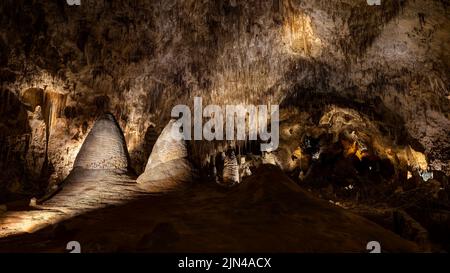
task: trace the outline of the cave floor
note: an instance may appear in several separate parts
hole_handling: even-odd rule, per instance
[[[420,248],[414,243],[406,240],[394,233],[362,217],[314,197],[309,193],[303,190],[280,170],[274,166],[266,165],[240,185],[230,189],[225,189],[213,184],[197,184],[186,190],[169,193],[140,195],[123,203],[87,211],[77,215],[49,209],[42,210],[7,212],[0,217],[3,229],[14,222],[32,222],[34,227],[25,232],[10,234],[0,239],[0,252],[67,252],[66,247],[67,243],[74,240],[80,242],[82,252],[367,252],[366,245],[369,241],[379,241],[383,252],[419,252]]]

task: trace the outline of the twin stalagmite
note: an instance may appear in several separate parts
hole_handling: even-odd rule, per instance
[[[62,206],[72,209],[84,209],[97,207],[99,203],[111,204],[129,198],[133,192],[145,191],[150,192],[163,192],[181,189],[192,180],[192,167],[187,158],[188,153],[186,144],[184,140],[174,140],[170,134],[174,119],[169,122],[155,143],[144,172],[136,180],[130,164],[130,159],[122,130],[112,114],[107,113],[99,117],[94,124],[83,143],[74,163],[73,168],[69,175],[62,183],[60,188],[52,198],[43,198],[43,204]]]

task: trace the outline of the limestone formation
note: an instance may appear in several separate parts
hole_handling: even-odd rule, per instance
[[[65,151],[79,145],[71,140],[85,135],[73,133],[91,119],[91,114],[107,108],[127,123],[123,130],[129,141],[131,161],[141,170],[149,155],[138,151],[149,144],[145,136],[149,124],[160,126],[159,117],[168,114],[173,105],[183,103],[197,94],[210,104],[224,105],[230,102],[289,104],[306,109],[297,102],[305,101],[309,105],[320,98],[305,99],[306,92],[334,99],[324,103],[332,105],[344,100],[378,108],[383,119],[389,119],[384,110],[395,111],[400,118],[398,124],[404,123],[409,135],[422,146],[432,168],[450,174],[448,159],[450,123],[448,101],[449,79],[449,30],[448,1],[384,1],[382,6],[374,7],[361,0],[339,1],[296,0],[288,1],[220,1],[221,5],[208,1],[192,5],[191,1],[128,1],[111,4],[107,1],[98,1],[89,8],[80,8],[75,15],[70,5],[57,5],[51,2],[17,0],[1,1],[0,10],[3,19],[0,24],[5,33],[0,39],[0,77],[5,94],[18,96],[27,108],[42,104],[43,117],[53,126],[61,121],[64,126],[55,127],[48,140],[48,169],[59,178],[65,177],[73,162],[73,153]],[[26,154],[13,140],[2,138],[2,154],[16,154],[21,167]],[[31,132],[19,129],[27,120],[18,119],[20,124],[6,130],[17,131],[17,139],[22,140]],[[6,158],[1,158],[2,171],[12,169]],[[2,107],[7,104],[19,108],[0,93]],[[22,173],[9,171],[8,177],[20,180]],[[282,162],[290,169],[289,161]]]
[[[129,158],[124,136],[114,117],[110,114],[103,114],[96,122],[86,138],[74,162],[74,168],[93,169],[102,169],[121,170],[126,171],[129,167]]]
[[[133,197],[138,192],[178,191],[197,179],[192,166],[199,168],[202,179],[226,185],[241,184],[229,190],[210,183],[205,187],[232,194],[260,175],[256,168],[280,168],[298,183],[326,201],[348,207],[371,206],[401,208],[430,232],[429,240],[446,239],[445,251],[450,251],[447,234],[434,234],[435,230],[448,231],[449,220],[450,130],[450,21],[448,0],[383,0],[380,5],[371,6],[364,0],[258,0],[82,1],[81,6],[72,6],[62,1],[0,0],[0,174],[0,205],[15,202],[27,205],[30,198],[36,197],[36,206],[47,206],[54,210],[72,210],[77,212],[120,203]],[[249,138],[251,115],[245,117],[247,140],[175,141],[169,137],[167,119],[175,105],[187,105],[193,118],[206,126],[205,112],[233,105],[280,105],[279,149],[261,154],[260,145],[271,140]],[[281,215],[290,204],[267,206],[268,220]],[[242,130],[226,121],[223,128],[214,122],[214,134],[231,128],[237,133]],[[202,104],[198,112],[192,105],[193,97],[201,97]],[[210,228],[203,218],[191,226]],[[235,227],[233,235],[244,236],[243,228]],[[131,169],[138,170],[141,175],[136,183]],[[233,145],[236,154],[221,155]],[[257,200],[260,191],[256,186],[251,192]],[[14,222],[0,223],[0,232]],[[140,207],[165,208],[164,203],[159,207],[148,203]],[[214,111],[214,118],[208,121],[220,120],[219,112]],[[244,207],[253,196],[242,198]],[[267,234],[282,234],[284,230],[274,230]],[[50,189],[51,195],[43,196],[46,189]],[[258,110],[257,120],[261,121],[262,113]],[[250,236],[255,229],[247,225]],[[199,195],[197,186],[191,195]],[[294,215],[305,216],[298,209]],[[300,229],[294,236],[305,234]],[[15,209],[8,206],[8,214]]]
[[[223,177],[223,184],[230,186],[240,182],[239,175],[239,166],[234,151],[230,151],[228,155],[227,154],[224,160]]]
[[[70,174],[63,182],[60,190],[47,197],[49,199],[44,201],[41,205],[45,208],[50,208],[77,214],[87,211],[125,202],[139,195],[139,190],[136,186],[134,179],[125,173],[120,173],[110,170],[96,170],[74,169]]]
[[[140,188],[142,188],[148,191],[168,191],[182,188],[186,183],[192,181],[192,167],[187,158],[188,154],[186,143],[184,140],[175,140],[171,135],[173,124],[177,121],[171,120],[165,127],[154,145],[144,172],[138,177],[137,182]]]
[[[34,177],[39,177],[41,174],[45,163],[46,157],[46,124],[42,118],[41,111],[41,107],[37,106],[33,115],[29,122],[30,127],[32,132],[29,142],[29,148],[26,155],[25,159],[27,168],[30,174]]]
[[[133,197],[139,191],[136,187],[130,171],[129,164],[128,153],[124,137],[121,130],[114,117],[110,114],[103,114],[95,123],[85,140],[75,160],[74,167],[67,178],[63,181],[59,190],[51,193],[40,200],[44,206],[77,213],[105,206],[122,202]]]

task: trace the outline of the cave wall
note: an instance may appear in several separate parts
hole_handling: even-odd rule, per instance
[[[143,171],[153,142],[167,123],[172,106],[181,103],[191,105],[195,95],[203,96],[204,104],[246,103],[250,104],[285,103],[307,105],[309,99],[331,96],[346,103],[367,105],[381,113],[387,124],[397,124],[407,132],[408,141],[427,156],[432,168],[449,173],[450,134],[449,83],[450,8],[447,0],[383,0],[381,6],[369,6],[362,0],[329,1],[325,0],[308,1],[292,0],[250,1],[226,0],[204,1],[138,1],[81,1],[81,6],[70,6],[64,1],[4,0],[0,5],[0,46],[1,114],[0,121],[1,167],[9,173],[1,178],[1,192],[27,193],[45,189],[46,183],[58,183],[67,176],[83,141],[96,118],[105,111],[111,112],[117,119],[124,132],[133,167],[139,175]]]

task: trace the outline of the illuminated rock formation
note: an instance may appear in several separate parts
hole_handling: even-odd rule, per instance
[[[110,114],[103,114],[95,123],[85,140],[77,156],[72,170],[69,175],[63,182],[61,186],[62,190],[52,193],[54,197],[48,196],[44,198],[44,206],[49,207],[58,207],[59,209],[79,212],[121,202],[128,199],[132,198],[137,190],[132,176],[130,176],[131,172],[126,144],[121,130],[114,117]]]
[[[224,160],[223,177],[223,184],[228,185],[233,185],[240,182],[239,171],[239,167],[236,156],[234,152],[235,151],[230,151],[228,155],[226,156]]]
[[[43,169],[45,165],[46,155],[46,139],[47,141],[46,132],[46,125],[44,120],[42,116],[41,107],[36,105],[35,111],[32,118],[29,122],[31,130],[32,130],[29,148],[26,157],[27,168],[34,177],[39,177],[42,173]]]
[[[121,170],[126,171],[129,167],[129,157],[124,137],[122,132],[114,117],[110,114],[105,114],[97,120],[85,140],[74,162],[74,168],[93,169],[102,169]]]
[[[34,196],[40,201],[46,189],[63,188],[44,204],[58,208],[90,209],[124,200],[134,195],[137,185],[150,192],[182,189],[193,180],[193,165],[200,171],[200,178],[231,184],[240,181],[230,192],[245,185],[256,173],[257,167],[263,163],[276,165],[302,186],[329,202],[345,206],[402,207],[428,230],[449,230],[449,220],[450,130],[450,21],[448,0],[381,0],[381,5],[371,6],[364,0],[254,0],[88,1],[80,6],[71,6],[62,1],[0,1],[0,84],[0,205],[18,201],[26,204]],[[237,161],[231,156],[210,160],[229,148],[230,143],[193,141],[185,143],[171,140],[165,130],[154,145],[160,132],[168,123],[174,105],[189,104],[198,95],[205,105],[280,105],[280,144],[277,150],[263,155],[236,142]],[[141,175],[135,184],[130,169],[138,170]],[[104,112],[110,112],[118,121],[107,115],[94,122]],[[430,238],[449,238],[445,235],[430,234]],[[210,165],[208,172],[201,169]],[[443,217],[434,214],[443,211]]]
[[[159,128],[165,125],[165,117],[173,106],[186,101],[196,95],[201,96],[205,102],[221,105],[231,103],[259,104],[265,103],[281,104],[284,99],[297,106],[296,99],[305,99],[305,93],[310,92],[352,101],[377,102],[375,106],[397,112],[411,137],[423,147],[423,153],[430,158],[430,167],[450,174],[447,157],[449,128],[448,87],[449,44],[447,35],[450,24],[442,1],[385,1],[379,6],[370,6],[362,0],[337,1],[296,0],[288,1],[222,1],[218,7],[215,2],[202,2],[192,6],[191,1],[160,2],[128,1],[120,3],[99,2],[75,15],[70,6],[20,0],[10,2],[3,1],[0,7],[4,20],[0,23],[6,34],[0,40],[0,76],[5,88],[20,98],[25,105],[47,104],[40,110],[54,129],[49,139],[48,160],[56,177],[64,178],[73,160],[73,152],[66,153],[68,142],[86,135],[73,132],[92,122],[92,117],[106,108],[125,121],[123,130],[128,142],[131,160],[136,170],[142,170],[149,154],[140,152],[140,147],[147,147],[148,141],[145,136],[151,123]],[[116,13],[120,11],[124,20],[118,20]],[[28,10],[38,10],[37,14],[23,12]],[[55,126],[59,118],[64,126]],[[71,14],[65,21],[59,18]],[[21,151],[16,157],[25,158]],[[44,33],[40,26],[48,26]],[[283,162],[289,169],[291,162]],[[3,146],[17,145],[9,142]]]
[[[175,140],[171,135],[172,126],[177,121],[171,120],[166,126],[158,138],[153,148],[147,163],[144,173],[139,176],[137,180],[139,187],[148,191],[168,191],[183,188],[186,184],[186,182],[192,181],[193,176],[192,171],[192,167],[187,158],[188,156],[187,147],[184,140]]]

